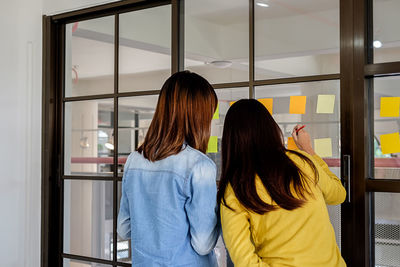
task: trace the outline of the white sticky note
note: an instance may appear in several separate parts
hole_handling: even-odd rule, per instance
[[[320,139],[314,139],[314,149],[316,154],[322,158],[331,157],[332,157],[332,143],[331,138],[322,138]]]
[[[334,111],[335,99],[335,95],[318,95],[317,104],[317,108],[316,113],[328,114],[332,114]]]

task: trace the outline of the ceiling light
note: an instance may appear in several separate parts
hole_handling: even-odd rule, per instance
[[[114,150],[114,145],[112,143],[108,142],[106,144],[105,142],[105,147],[110,150]]]
[[[82,137],[80,140],[80,147],[85,149],[90,147],[90,145],[88,141],[88,137]]]
[[[382,46],[382,42],[378,40],[376,40],[373,42],[373,46],[376,48],[381,48]]]
[[[269,5],[265,3],[259,2],[257,2],[257,5],[261,7],[269,7]]]
[[[111,135],[108,140],[105,144],[104,146],[108,149],[110,150],[114,150],[114,143],[113,136],[114,138],[114,133],[112,133],[112,137]]]
[[[206,64],[209,64],[215,67],[220,68],[226,68],[232,66],[233,62],[232,61],[222,60],[215,60],[217,61],[212,61]]]

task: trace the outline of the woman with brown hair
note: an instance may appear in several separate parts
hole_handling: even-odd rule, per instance
[[[138,149],[129,156],[125,166],[122,187],[122,195],[118,220],[118,233],[123,239],[132,239],[132,265],[148,267],[153,266],[216,266],[216,259],[212,251],[219,235],[216,210],[216,165],[205,155],[210,135],[211,121],[217,106],[217,97],[213,88],[205,79],[196,74],[185,71],[174,74],[166,81],[161,90],[154,116],[144,141]]]
[[[330,222],[326,204],[337,205],[344,201],[346,193],[340,181],[329,169],[325,162],[314,153],[308,133],[298,124],[294,129],[292,135],[300,150],[287,150],[284,146],[282,133],[279,127],[267,110],[260,102],[254,100],[241,100],[232,105],[225,118],[222,142],[222,171],[217,200],[220,205],[223,236],[227,248],[236,267],[261,266],[324,267],[333,266],[337,267],[346,265],[336,244],[334,230]]]

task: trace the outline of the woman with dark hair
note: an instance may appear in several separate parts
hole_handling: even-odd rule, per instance
[[[132,239],[132,265],[145,267],[156,266],[216,266],[216,260],[212,251],[216,244],[219,233],[216,210],[216,165],[205,155],[210,135],[211,121],[217,106],[217,97],[213,88],[205,79],[196,74],[185,71],[174,74],[166,81],[161,90],[154,116],[143,143],[136,151],[130,154],[125,165],[122,186],[122,195],[118,220],[118,233],[123,239]]]
[[[280,128],[264,106],[256,100],[239,100],[229,110],[225,119],[222,142],[222,171],[217,200],[220,205],[221,221],[224,240],[235,266],[278,266],[309,267],[346,266],[335,240],[334,230],[330,222],[326,204],[337,205],[344,201],[346,193],[340,181],[329,169],[325,162],[317,156],[312,148],[309,134],[298,125],[294,129],[292,135],[300,150],[289,150],[285,149]]]

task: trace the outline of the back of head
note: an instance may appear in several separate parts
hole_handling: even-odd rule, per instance
[[[180,152],[185,141],[188,145],[205,153],[210,135],[210,127],[213,114],[217,106],[218,101],[214,90],[207,80],[197,74],[186,71],[173,74],[164,84],[161,90],[154,116],[143,143],[137,150],[151,161],[157,161]]]
[[[259,101],[252,99],[239,100],[229,109],[225,119],[222,142],[222,171],[218,196],[219,203],[224,203],[224,197],[225,189],[229,183],[232,187],[236,196],[243,206],[257,213],[262,214],[268,211],[275,209],[276,207],[266,203],[258,196],[255,184],[255,177],[258,175],[265,188],[273,200],[281,207],[288,210],[291,210],[301,206],[305,201],[305,193],[307,189],[301,179],[302,172],[296,165],[286,154],[287,150],[284,146],[282,133],[279,127],[268,111]],[[313,166],[313,162],[300,153],[292,151]],[[293,187],[296,193],[297,197],[292,193],[291,186]]]

